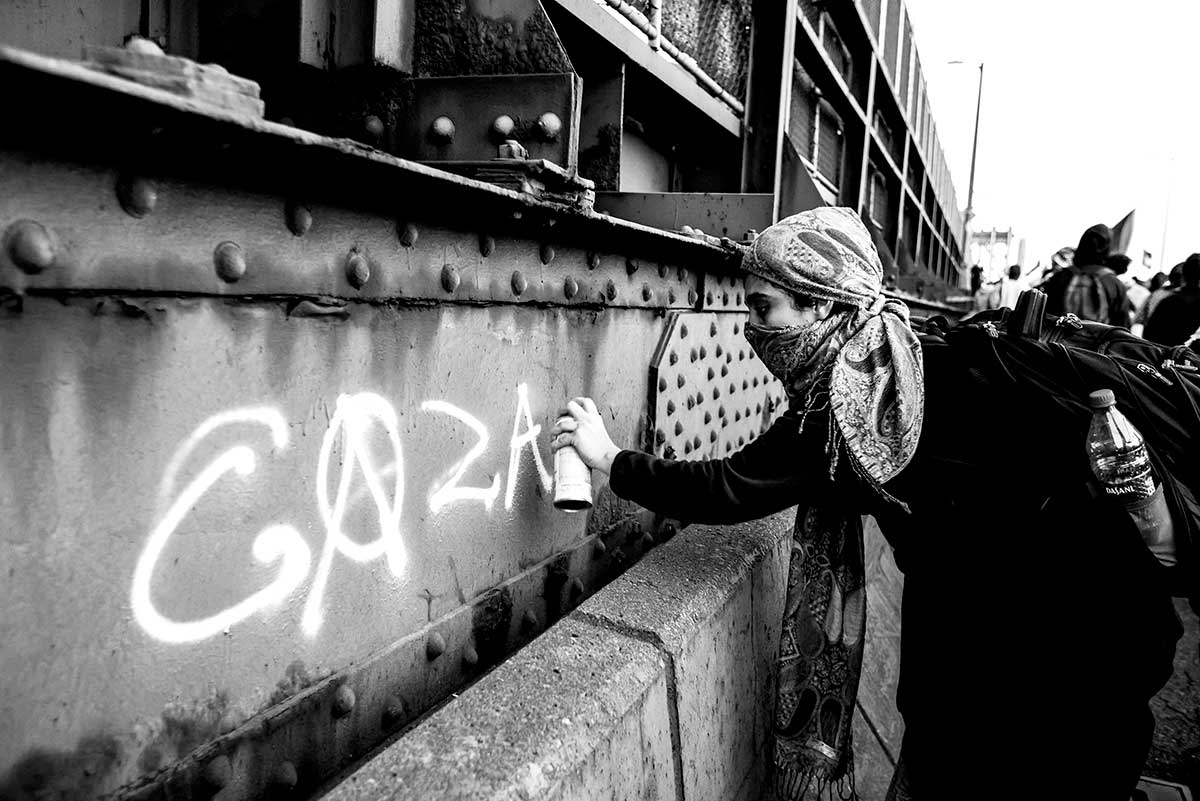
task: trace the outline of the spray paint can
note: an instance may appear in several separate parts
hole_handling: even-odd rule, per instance
[[[555,493],[553,503],[556,508],[569,512],[578,512],[592,507],[591,471],[579,456],[575,448],[568,445],[555,451],[554,460]]]

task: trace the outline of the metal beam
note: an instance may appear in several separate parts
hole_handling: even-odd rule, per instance
[[[729,107],[700,86],[695,77],[662,51],[652,48],[642,33],[631,23],[609,10],[607,6],[594,0],[552,0],[559,6],[616,47],[632,62],[645,70],[734,136],[742,136],[742,123]]]

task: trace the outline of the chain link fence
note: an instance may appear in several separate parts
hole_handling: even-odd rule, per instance
[[[745,96],[750,44],[751,20],[751,0],[663,0],[661,13],[662,25],[660,33],[681,51],[693,57],[700,68],[728,93],[739,99]],[[631,0],[631,4],[648,18],[653,18],[649,0]]]

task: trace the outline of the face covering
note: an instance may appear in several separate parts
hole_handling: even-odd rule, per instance
[[[824,356],[832,339],[830,335],[843,323],[843,315],[833,314],[827,318],[812,324],[777,327],[760,326],[749,322],[744,324],[745,338],[768,370],[790,390],[808,382],[806,374],[826,361]]]

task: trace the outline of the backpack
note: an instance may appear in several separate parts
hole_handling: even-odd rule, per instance
[[[1155,473],[1162,483],[1175,526],[1177,565],[1166,572],[1172,595],[1188,598],[1194,610],[1200,613],[1200,525],[1200,413],[1200,354],[1184,346],[1162,346],[1137,337],[1124,328],[1080,320],[1074,315],[1052,316],[1044,313],[1046,298],[1039,290],[1027,290],[1020,295],[1015,309],[990,310],[972,315],[953,325],[939,316],[916,326],[923,338],[933,337],[968,351],[972,362],[985,369],[989,379],[1010,385],[1041,403],[1048,402],[1083,420],[1092,416],[1087,394],[1102,387],[1113,390],[1120,410],[1143,435]]]
[[[1102,277],[1116,274],[1106,266],[1093,272],[1075,271],[1065,289],[1063,304],[1065,313],[1074,315],[1082,320],[1108,323],[1110,319],[1109,314],[1109,301]]]

